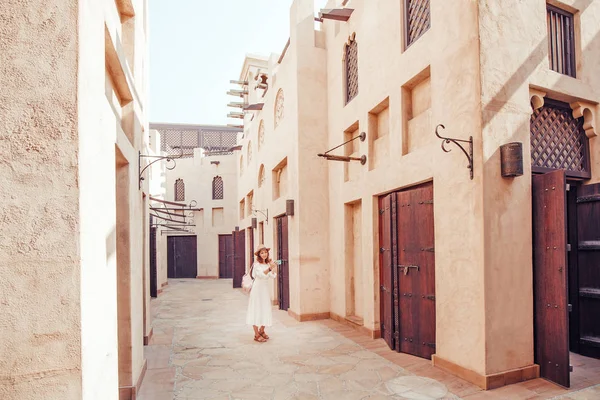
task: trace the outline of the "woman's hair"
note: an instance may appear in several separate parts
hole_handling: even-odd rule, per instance
[[[269,256],[269,251],[265,249],[261,249],[261,250],[256,256],[256,261],[262,264],[269,263],[271,262],[271,260]],[[263,251],[267,251],[267,258],[264,262],[260,254]]]

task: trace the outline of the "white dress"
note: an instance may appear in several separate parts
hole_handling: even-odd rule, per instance
[[[272,271],[267,274],[263,273],[270,266],[267,264],[262,264],[255,261],[252,271],[252,278],[254,278],[254,282],[250,293],[246,321],[246,325],[267,326],[272,326],[272,307],[270,295],[269,284],[270,279],[275,278],[276,274]]]

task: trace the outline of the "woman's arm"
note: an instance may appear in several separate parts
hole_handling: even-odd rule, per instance
[[[269,264],[269,267],[265,268],[264,273],[266,275],[267,275],[276,268],[276,264],[271,261]]]

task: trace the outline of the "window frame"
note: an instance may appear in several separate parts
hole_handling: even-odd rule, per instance
[[[549,3],[546,3],[546,19],[548,42],[548,55],[549,69],[557,73],[575,78],[577,77],[577,63],[575,41],[575,14]],[[558,61],[558,56],[562,56],[563,69],[562,73],[558,67],[553,68],[554,58],[555,52],[557,52],[558,38],[559,35],[555,31],[554,36],[551,33],[551,23],[556,19],[551,17],[550,12],[558,14],[565,18],[569,29],[566,36],[561,25],[561,32],[563,39],[559,46],[564,49],[562,54],[556,54]],[[557,41],[553,53],[553,48],[552,43],[553,39],[557,39]]]
[[[403,0],[404,10],[403,8],[404,20],[404,46],[405,50],[412,46],[420,38],[431,29],[431,3],[429,0],[428,14],[429,12],[429,24],[427,28],[411,41],[410,40],[410,21],[409,10],[410,2],[415,0]]]
[[[224,198],[224,184],[223,180],[221,176],[216,176],[213,178],[212,187],[212,199],[215,200],[223,200]],[[219,181],[220,182],[221,188],[221,197],[217,198],[216,195],[216,185]]]
[[[359,86],[358,81],[359,77],[358,70],[358,43],[356,39],[356,35],[357,34],[353,33],[344,44],[343,53],[343,65],[344,87],[344,106],[350,103],[354,99],[358,96],[359,92]],[[356,64],[357,86],[356,92],[351,98],[349,92],[350,87],[349,82],[349,47],[354,44],[356,47],[356,59],[355,57]]]

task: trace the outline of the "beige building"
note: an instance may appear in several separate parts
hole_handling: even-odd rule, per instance
[[[541,376],[565,386],[569,386],[569,351],[599,358],[600,277],[597,273],[600,226],[600,142],[597,138],[600,94],[600,1],[538,0],[506,3],[501,1],[439,0],[331,1],[315,21],[312,0],[294,0],[290,13],[290,38],[281,55],[246,57],[238,83],[244,109],[242,150],[238,157],[239,228],[246,248],[264,240],[281,262],[278,282],[274,284],[274,300],[299,321],[330,318],[350,324],[371,337],[383,337],[392,349],[432,359],[434,364],[487,389]],[[248,262],[240,262],[237,268],[243,271]]]
[[[1,329],[0,398],[9,400],[96,399],[133,399],[147,368],[142,347],[151,335],[149,306],[148,257],[147,183],[140,187],[138,155],[148,152],[147,91],[147,0],[97,1],[51,0],[47,1],[0,2],[3,25],[0,43],[0,109],[2,172],[0,180],[2,235],[0,242]]]
[[[237,178],[236,159],[233,154],[240,130],[236,128],[206,125],[160,124],[151,124],[151,131],[160,143],[160,151],[163,157],[172,156],[172,162],[161,161],[162,173],[153,176],[152,183],[161,182],[151,194],[152,202],[150,212],[156,236],[156,249],[157,291],[168,283],[167,278],[192,278],[207,279],[232,278],[233,247],[232,236],[236,223],[236,204]]]

